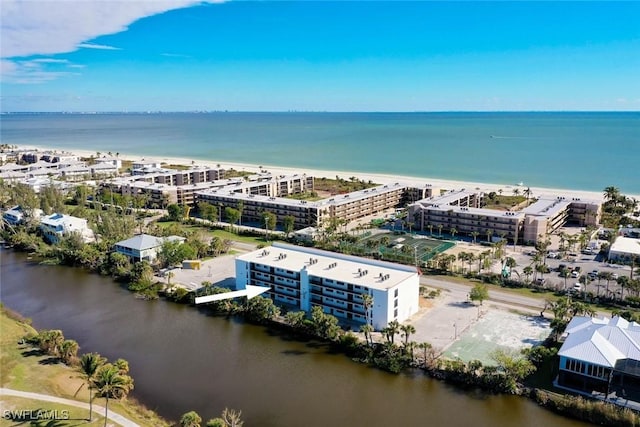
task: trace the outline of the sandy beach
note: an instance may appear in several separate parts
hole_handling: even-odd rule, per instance
[[[433,187],[448,190],[458,190],[463,189],[487,192],[497,192],[501,190],[503,195],[511,195],[516,187],[521,195],[525,189],[529,188],[531,192],[531,197],[537,198],[543,196],[554,197],[558,196],[603,201],[604,197],[603,192],[588,191],[569,189],[534,187],[530,187],[524,182],[522,186],[517,183],[488,183],[448,180],[431,177],[421,177],[401,176],[359,172],[286,167],[264,164],[260,165],[211,160],[197,160],[188,158],[174,157],[142,156],[123,153],[119,153],[119,157],[124,160],[139,161],[143,159],[148,160],[155,160],[169,164],[174,164],[217,167],[252,172],[257,172],[264,170],[276,175],[290,175],[303,173],[318,178],[336,178],[336,175],[346,180],[354,176],[361,180],[382,184],[386,184],[399,182],[417,186],[431,185]],[[73,149],[72,153],[81,157],[96,156],[96,151]],[[54,147],[35,146],[21,147],[43,151],[59,150]],[[640,199],[640,195],[627,194],[628,197]],[[603,189],[609,184],[603,183]]]

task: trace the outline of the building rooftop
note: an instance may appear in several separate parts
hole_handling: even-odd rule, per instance
[[[525,214],[519,211],[505,211],[483,208],[478,208],[459,206],[454,206],[446,204],[437,204],[426,207],[431,210],[459,212],[461,213],[496,218],[514,218],[523,219],[525,218]]]
[[[461,199],[465,197],[472,197],[480,194],[476,191],[470,191],[462,189],[464,190],[453,191],[453,190],[439,196],[435,196],[424,199],[418,202],[424,205],[448,205]]]
[[[305,270],[311,275],[375,289],[384,290],[391,288],[418,273],[414,267],[340,254],[314,249],[278,243],[274,243],[272,246],[239,256],[238,259],[245,261],[298,272]]]
[[[179,236],[170,236],[165,238],[161,237],[158,237],[146,234],[140,234],[133,237],[116,243],[115,246],[118,246],[136,250],[141,251],[158,247],[162,245],[166,241],[184,241],[185,239]]]
[[[640,324],[633,322],[631,323],[617,316],[610,319],[606,318],[574,317],[569,323],[565,331],[567,337],[558,354],[565,357],[611,368],[615,367],[617,362],[622,359],[640,360]]]
[[[406,188],[406,186],[400,183],[395,183],[349,193],[340,195],[336,195],[319,201],[312,201],[293,199],[281,197],[273,197],[238,193],[234,192],[235,187],[226,187],[216,190],[211,190],[200,192],[204,195],[216,195],[222,197],[227,197],[239,200],[253,200],[287,206],[304,206],[314,208],[320,208],[335,205],[340,205],[368,198],[380,194]]]
[[[640,256],[640,239],[618,236],[615,241],[610,247],[610,251],[621,253],[634,254]]]

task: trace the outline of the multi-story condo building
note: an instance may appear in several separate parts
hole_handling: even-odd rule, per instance
[[[249,194],[234,191],[234,187],[227,187],[217,190],[209,190],[196,193],[196,200],[210,203],[217,206],[238,209],[242,206],[242,215],[243,221],[254,222],[260,222],[262,213],[267,211],[275,214],[279,223],[286,216],[292,216],[294,220],[294,227],[298,229],[308,227],[317,227],[330,218],[351,221],[379,213],[391,208],[400,207],[407,186],[397,183],[335,196],[318,201],[313,201],[298,200],[280,197]]]
[[[415,268],[407,266],[297,246],[275,243],[273,246],[236,257],[236,285],[238,290],[245,289],[247,285],[261,286],[271,288],[265,294],[276,303],[308,312],[315,306],[321,307],[323,311],[351,324],[364,324],[368,321],[376,331],[382,329],[392,320],[404,321],[419,310],[419,277]],[[362,295],[370,295],[374,300],[367,313]]]
[[[573,223],[580,226],[596,225],[600,218],[600,202],[589,200],[542,197],[522,211],[503,211],[481,208],[482,194],[463,190],[421,200],[409,206],[409,217],[414,220],[416,229],[425,230],[442,230],[448,234],[453,227],[458,233],[467,234],[478,233],[478,235],[503,236],[509,240],[533,243],[567,223]]]

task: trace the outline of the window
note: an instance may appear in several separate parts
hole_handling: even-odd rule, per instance
[[[395,299],[394,302],[394,307],[397,308],[398,306],[398,299]]]
[[[398,315],[398,311],[396,308],[394,311],[394,319],[397,319]]]
[[[579,373],[584,373],[584,363],[580,361],[571,359],[567,359],[565,366],[566,370],[567,370]]]
[[[394,297],[397,298],[398,296],[398,289],[395,289],[394,293]]]

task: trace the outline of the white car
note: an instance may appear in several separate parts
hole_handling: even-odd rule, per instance
[[[571,276],[571,278],[579,278],[580,276],[580,272],[576,271],[572,271]]]

